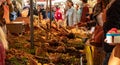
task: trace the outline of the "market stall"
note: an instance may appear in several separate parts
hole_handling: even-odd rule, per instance
[[[62,65],[85,65],[83,64],[89,65],[93,65],[93,55],[94,51],[93,46],[86,45],[86,39],[89,38],[90,34],[87,32],[89,31],[84,28],[86,27],[79,27],[81,28],[73,27],[67,27],[67,28],[62,26],[58,29],[56,24],[57,23],[48,19],[44,20],[42,19],[38,19],[42,17],[37,16],[33,16],[33,10],[32,5],[29,6],[31,6],[30,10],[31,10],[30,14],[31,12],[30,19],[28,16],[27,18],[21,17],[19,19],[19,17],[14,21],[13,22],[17,21],[18,22],[23,22],[24,24],[28,24],[28,26],[27,28],[30,28],[27,31],[22,31],[23,34],[22,36],[16,36],[13,34],[12,36],[11,34],[9,35],[8,36],[9,45],[10,49],[7,53],[6,65],[35,65],[50,64],[54,65],[58,64]],[[18,29],[14,29],[18,31],[16,31],[14,32],[19,32]],[[51,1],[49,1],[50,3],[50,5],[52,5]],[[7,28],[10,30],[11,26]],[[46,8],[48,5],[48,4],[47,5],[46,3]],[[31,0],[31,4],[33,4]],[[14,31],[13,29],[14,27],[12,29],[12,31]],[[18,27],[16,26],[15,26],[16,28]],[[18,33],[17,33],[18,35],[20,34]],[[48,3],[48,0],[47,1],[47,3]],[[12,23],[15,24],[17,23]],[[7,24],[10,25],[12,24]],[[11,25],[13,26],[15,25]],[[19,26],[18,28],[20,28]],[[22,28],[20,29],[22,30]],[[26,30],[26,28],[24,29]],[[51,10],[51,7],[50,8]]]
[[[47,29],[47,25],[44,25],[44,24],[39,27],[34,27],[34,49],[31,49],[30,41],[31,43],[30,37],[30,33],[25,34],[17,37],[13,35],[9,35],[8,38],[10,50],[7,53],[6,65],[8,64],[11,65],[17,64],[18,65],[25,65],[29,64],[33,65],[42,64],[49,64],[51,63],[57,65],[55,64],[59,64],[72,65],[70,64],[76,65],[74,64],[80,65],[81,63],[83,64],[87,62],[86,57],[86,52],[84,51],[85,47],[84,40],[82,40],[88,36],[84,29],[80,28],[81,29],[71,28],[73,29],[69,28],[67,29],[63,27],[60,27],[60,29],[57,29],[55,23],[52,23],[51,28],[52,29]],[[49,22],[47,23],[49,27]],[[42,22],[40,23],[42,24]],[[82,60],[81,58],[82,56]]]

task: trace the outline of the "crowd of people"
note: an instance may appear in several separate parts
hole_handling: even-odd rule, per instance
[[[96,52],[103,53],[104,57],[101,54],[101,58],[99,57],[101,59],[103,59],[99,62],[102,64],[93,64],[96,65],[120,65],[120,50],[119,52],[120,45],[112,43],[110,44],[105,41],[104,41],[106,37],[107,32],[112,28],[115,28],[120,29],[120,10],[119,8],[120,4],[120,0],[97,0],[97,2],[94,6],[92,12],[93,13],[90,13],[89,6],[89,4],[87,4],[87,0],[79,0],[83,2],[81,3],[76,3],[76,4],[71,1],[73,0],[67,0],[65,4],[64,3],[65,7],[61,7],[60,5],[54,5],[51,10],[50,7],[46,7],[46,10],[44,4],[38,4],[37,7],[33,7],[33,14],[37,16],[41,16],[42,14],[42,19],[50,19],[51,17],[51,20],[57,22],[57,25],[63,25],[63,23],[66,23],[66,26],[73,27],[77,26],[79,27],[83,26],[87,28],[89,30],[93,28],[94,28],[94,32],[90,34],[92,34],[92,36],[89,41],[90,41],[89,43],[93,46]],[[9,23],[14,20],[18,17],[29,17],[30,15],[30,3],[26,4],[28,5],[24,7],[23,8],[21,12],[17,6],[16,1],[13,0],[12,2],[9,0],[0,0],[0,53],[0,65],[5,65],[5,52],[8,48],[8,44],[6,38],[7,40],[6,35],[7,31],[6,30],[6,24]],[[97,58],[97,54],[94,53],[94,58]],[[95,59],[94,62],[96,61]]]

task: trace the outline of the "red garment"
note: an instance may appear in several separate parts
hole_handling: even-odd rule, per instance
[[[58,22],[58,20],[62,20],[62,11],[61,13],[60,9],[57,9],[55,13],[55,18]]]
[[[89,13],[89,10],[88,5],[85,5],[82,10],[81,21],[79,21],[83,23],[88,22],[88,18],[87,17]]]
[[[3,7],[4,9],[4,13],[3,17],[6,21],[6,23],[10,23],[9,12],[9,6],[8,5],[4,5]]]
[[[5,65],[5,50],[2,43],[0,43],[0,65]]]

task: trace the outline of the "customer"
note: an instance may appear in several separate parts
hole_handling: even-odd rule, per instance
[[[62,20],[62,11],[60,9],[59,5],[56,6],[55,19],[57,21]]]
[[[2,28],[6,34],[7,32],[6,27],[6,23],[10,23],[10,19],[9,16],[10,14],[8,13],[12,12],[12,5],[10,1],[11,0],[0,0],[0,26],[2,26]]]
[[[97,0],[97,2],[93,8],[92,14],[90,19],[92,20],[90,22],[82,23],[81,25],[85,24],[83,25],[85,26],[86,24],[86,27],[91,29],[94,28],[96,29],[91,33],[92,35],[91,39],[90,40],[91,45],[94,46],[93,49],[94,47],[93,52],[93,64],[96,65],[102,65],[103,59],[104,59],[103,44],[104,39],[103,38],[103,25],[104,21],[103,23],[104,19],[103,21],[103,15],[102,17],[103,13],[104,7],[103,9],[104,6],[102,0]]]
[[[30,15],[30,10],[29,6],[25,6],[27,7],[24,7],[21,13],[21,16],[24,17],[29,17]]]
[[[55,19],[55,20],[57,24],[58,29],[60,25],[61,27],[63,24],[63,17],[62,19],[63,15],[62,17],[62,12],[58,4],[56,7],[55,17],[54,15]]]
[[[120,5],[120,0],[110,0],[112,1],[108,4],[107,8],[106,17],[106,22],[104,24],[104,35],[106,35],[106,34],[111,28],[115,28],[120,29],[120,7],[119,9]],[[117,54],[120,52],[118,52],[116,53],[117,52],[115,50],[117,49],[116,47],[120,47],[118,46],[117,46],[114,48],[115,47],[112,45],[107,44],[109,43],[104,43],[104,50],[106,51],[106,55],[105,60],[103,65],[114,65],[120,65],[120,63],[117,61],[116,60],[120,57],[117,57],[116,55]],[[109,64],[108,63],[109,58],[111,54],[112,51],[112,49],[114,54],[114,52],[115,52],[114,56],[115,56],[116,56],[116,59],[115,57],[113,58],[115,59],[112,58],[110,58],[110,60]],[[113,55],[113,54],[112,53],[112,57]],[[113,49],[113,48],[115,49],[113,50]],[[119,54],[119,55],[120,55],[120,54]]]
[[[82,0],[82,13],[80,23],[84,23],[89,22],[89,17],[88,19],[89,12],[89,8],[87,2],[87,0]]]
[[[40,5],[40,9],[39,13],[41,13],[44,20],[45,19],[47,18],[46,14],[46,10],[44,8],[44,4],[42,4]]]
[[[20,12],[17,6],[17,2],[13,0],[12,2],[13,8],[13,10],[10,14],[10,20],[12,21],[16,19],[18,17],[20,17]]]
[[[66,1],[68,8],[68,9],[66,13],[67,21],[67,25],[70,26],[70,27],[75,25],[77,21],[77,14],[76,16],[77,12],[76,9],[72,6],[74,5],[72,1],[73,0],[68,0]]]
[[[95,25],[95,30],[93,34],[93,38],[91,40],[91,45],[93,43],[94,48],[93,57],[93,61],[94,65],[102,65],[103,63],[104,58],[105,54],[103,48],[103,40],[104,42],[103,36],[104,36],[103,32],[103,28],[104,18],[103,17],[104,13],[103,15],[104,11],[103,12],[104,8],[105,5],[102,4],[105,4],[101,1],[103,0],[97,0],[97,2],[93,9],[93,20],[92,24]],[[91,23],[90,21],[89,23]]]
[[[77,23],[80,23],[82,12],[82,3],[78,3],[76,4],[77,16]]]
[[[101,0],[97,0],[97,2],[93,8],[92,14],[90,19],[92,20],[90,22],[82,23],[78,26],[82,26],[80,25],[85,26],[90,29],[94,28],[96,29],[92,32],[92,36],[90,40],[91,45],[95,47],[92,48],[94,48],[92,54],[93,52],[93,64],[96,65],[102,65],[103,64],[104,56],[103,43],[104,43],[103,40],[104,42],[103,35],[104,37],[103,32],[103,28],[104,18],[103,18],[105,6],[103,1]]]
[[[53,22],[54,19],[54,14],[53,10],[51,11],[50,12],[50,7],[47,7],[47,18],[50,19],[50,17]]]
[[[110,0],[112,1],[108,4],[106,14],[106,22],[104,24],[104,29],[103,27],[104,31],[104,37],[108,31],[112,28],[115,28],[120,29],[120,21],[119,23],[120,19],[119,16],[120,18],[120,9],[118,8],[120,5],[120,1],[118,0]],[[108,61],[112,51],[114,47],[114,45],[109,45],[108,43],[104,43],[104,49],[106,52],[106,56],[104,62],[104,64],[102,65],[108,65]]]

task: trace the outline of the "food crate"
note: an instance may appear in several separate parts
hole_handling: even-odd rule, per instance
[[[8,32],[16,34],[18,34],[18,35],[23,33],[24,31],[24,23],[22,22],[13,22],[11,23],[10,23],[6,25]]]

